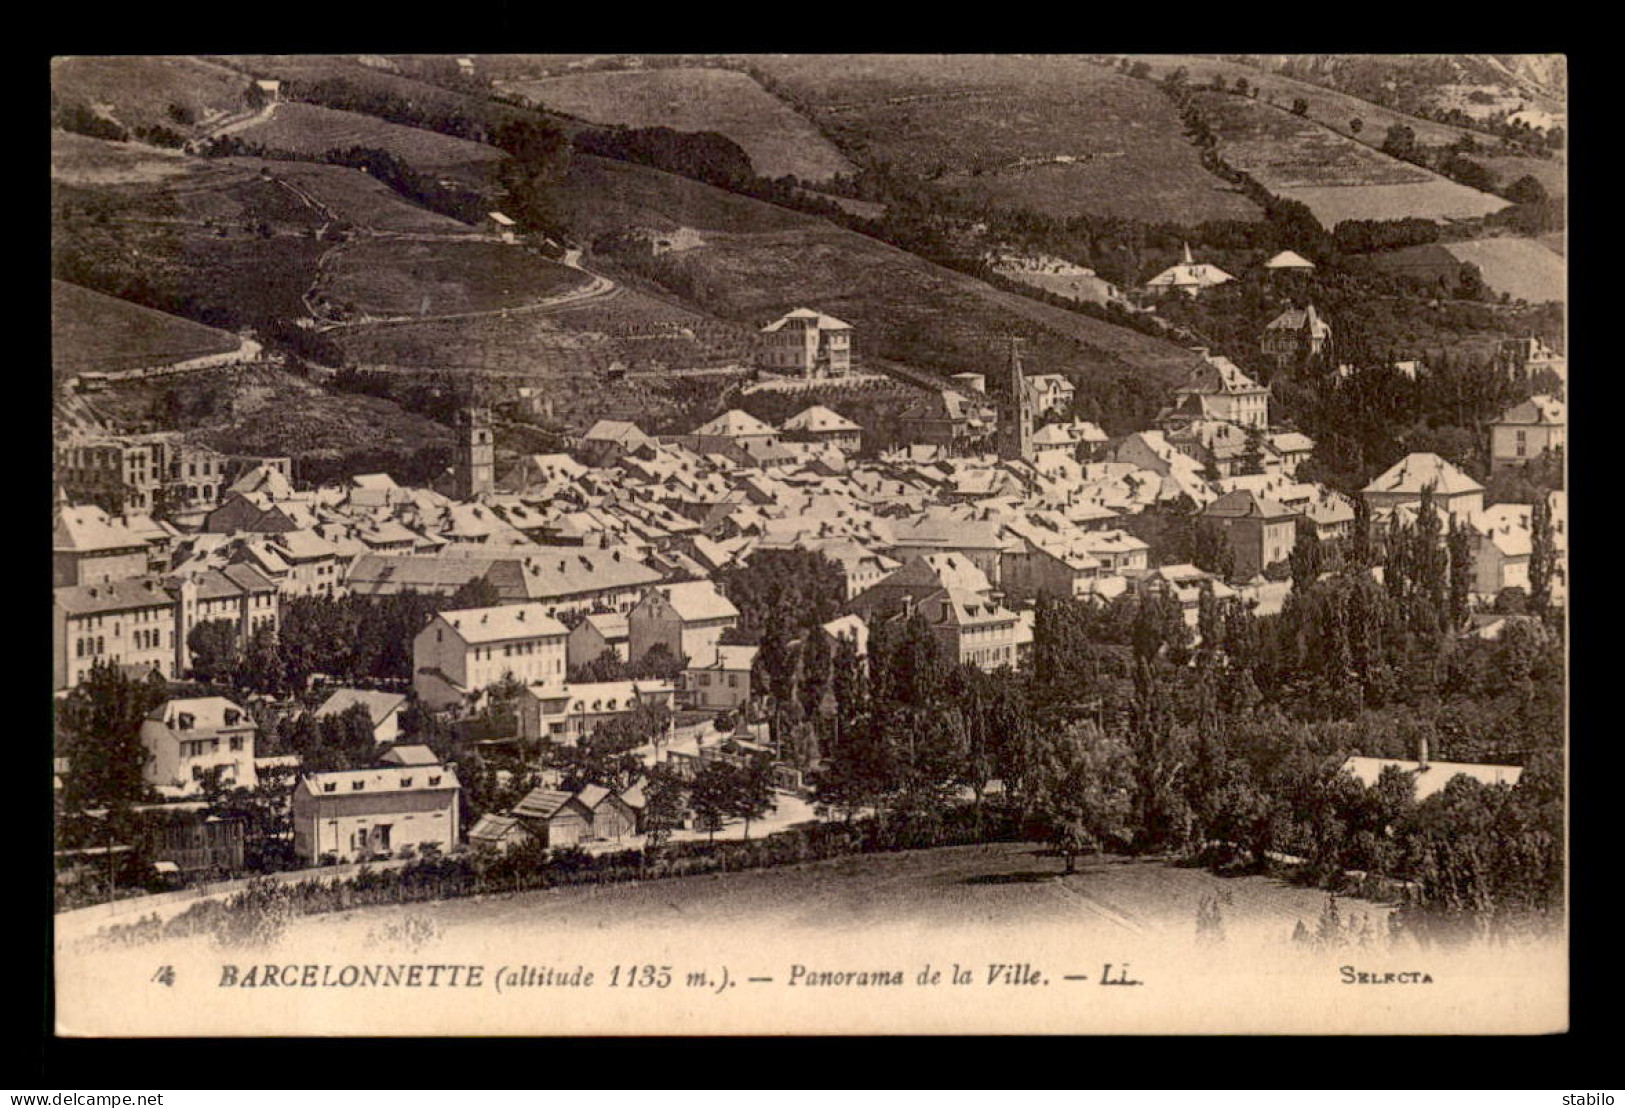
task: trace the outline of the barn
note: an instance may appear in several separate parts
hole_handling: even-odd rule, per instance
[[[574,800],[591,813],[591,836],[600,840],[617,841],[637,833],[637,818],[635,810],[620,797],[600,785],[588,785],[575,795]]]
[[[593,813],[574,796],[564,792],[538,787],[529,793],[509,812],[547,847],[554,848],[577,845],[592,835]]]

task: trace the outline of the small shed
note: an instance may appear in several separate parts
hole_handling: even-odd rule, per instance
[[[488,233],[496,235],[506,242],[516,241],[517,235],[517,226],[514,220],[500,211],[488,212],[486,219],[486,229]]]
[[[270,103],[278,102],[280,99],[281,81],[273,79],[259,79],[254,82],[255,87],[261,95],[265,102]]]
[[[528,794],[512,808],[509,814],[519,820],[526,831],[539,837],[544,845],[553,848],[576,845],[588,838],[592,834],[593,813],[573,795],[539,786]]]
[[[592,838],[617,841],[637,833],[637,813],[621,797],[598,785],[587,785],[573,798],[592,814]]]
[[[517,817],[490,813],[480,817],[468,834],[469,844],[476,847],[486,846],[502,854],[521,845],[532,837]]]

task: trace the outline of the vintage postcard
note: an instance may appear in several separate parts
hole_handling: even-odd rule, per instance
[[[1567,1029],[1566,59],[1556,55],[689,55],[64,55],[51,61],[55,1026],[61,1036],[1360,1033],[1550,1033]]]

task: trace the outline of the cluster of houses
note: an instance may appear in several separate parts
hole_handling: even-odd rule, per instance
[[[1024,375],[1015,348],[996,391],[970,373],[902,413],[907,445],[873,456],[856,421],[814,404],[776,427],[734,408],[682,434],[652,436],[630,421],[598,421],[564,453],[526,455],[498,464],[488,410],[460,412],[454,464],[429,487],[404,487],[382,473],[315,488],[296,488],[286,459],[230,458],[161,435],[79,440],[60,446],[53,544],[55,689],[70,690],[100,661],[143,679],[178,681],[190,671],[189,633],[200,624],[228,620],[243,648],[297,596],[452,595],[474,582],[487,586],[496,604],[437,613],[413,638],[410,691],[338,690],[316,714],[366,708],[381,755],[369,769],[300,774],[294,795],[295,841],[300,857],[349,859],[459,843],[457,770],[399,731],[400,710],[413,699],[428,711],[471,714],[496,682],[517,681],[516,738],[573,746],[607,723],[647,708],[747,715],[755,700],[756,648],[730,641],[742,614],[717,582],[765,550],[821,551],[842,575],[845,611],[822,630],[866,652],[869,621],[923,615],[948,658],[988,670],[1021,665],[1032,647],[1034,599],[1041,594],[1108,599],[1130,592],[1173,595],[1194,628],[1202,595],[1240,598],[1261,614],[1278,609],[1291,585],[1279,571],[1304,529],[1327,541],[1347,536],[1357,516],[1352,498],[1296,475],[1315,443],[1271,420],[1269,390],[1228,359],[1199,349],[1153,428],[1112,439],[1095,423],[1067,418],[1073,387],[1063,375]],[[1483,487],[1438,455],[1410,454],[1361,492],[1375,522],[1416,512],[1429,489],[1437,512],[1473,530],[1478,597],[1529,584],[1530,506],[1483,504]],[[250,788],[267,764],[289,765],[292,755],[258,756],[253,716],[225,697],[168,700],[141,727],[148,783],[169,802],[192,805],[208,776]],[[509,812],[483,816],[468,837],[502,847],[530,837],[557,844],[636,835],[641,805],[636,785],[622,793],[537,790]],[[1211,522],[1233,552],[1235,572],[1226,580],[1188,565],[1155,565],[1126,522],[1145,510],[1178,503]],[[796,310],[763,330],[761,350],[777,372],[820,378],[850,371],[851,327],[817,311]],[[1506,412],[1490,431],[1495,465],[1520,465],[1563,446],[1563,404],[1540,395]],[[1267,332],[1265,354],[1288,358],[1331,337],[1312,306],[1287,312]],[[606,656],[637,663],[659,648],[675,665],[664,680],[570,681],[570,674]],[[1560,551],[1567,512],[1561,492],[1550,501]]]

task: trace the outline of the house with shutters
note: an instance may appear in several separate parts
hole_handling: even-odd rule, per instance
[[[830,408],[820,405],[815,405],[801,411],[784,422],[781,427],[784,439],[791,442],[811,442],[835,447],[849,453],[857,453],[861,447],[863,427]]]
[[[1219,528],[1233,554],[1235,576],[1240,579],[1250,579],[1260,574],[1264,569],[1287,559],[1295,544],[1299,514],[1288,509],[1275,500],[1243,487],[1223,494],[1204,509],[1201,517]]]
[[[1566,440],[1566,408],[1563,401],[1549,395],[1537,395],[1509,409],[1490,425],[1490,448],[1492,468],[1497,470],[1525,466],[1531,461],[1563,450]]]
[[[724,631],[737,625],[740,612],[710,581],[702,580],[663,585],[649,589],[627,615],[629,659],[640,660],[657,644],[663,644],[674,659],[686,658],[691,667],[706,667],[714,662],[719,641]]]
[[[1274,318],[1265,328],[1260,344],[1261,352],[1279,368],[1285,368],[1322,354],[1332,339],[1332,328],[1318,313],[1312,303],[1303,308],[1289,308]]]
[[[759,648],[751,645],[718,645],[711,663],[703,666],[689,665],[683,676],[682,696],[688,707],[704,710],[737,710],[749,704],[752,694],[752,672]]]
[[[222,785],[254,789],[257,782],[254,747],[258,728],[252,716],[239,705],[221,696],[170,700],[157,707],[140,725],[140,740],[149,754],[143,770],[143,780],[168,798],[199,794],[203,779],[212,770],[220,769]]]
[[[154,667],[165,677],[176,677],[180,665],[177,616],[178,599],[156,575],[103,583],[60,587],[53,590],[53,686],[57,691],[74,687],[97,662]]]
[[[629,716],[641,707],[662,707],[671,710],[675,705],[676,687],[669,682],[643,680],[639,681],[580,682],[562,686],[546,683],[528,685],[518,699],[517,709],[520,738],[531,741],[545,740],[557,744],[573,746],[590,737],[598,727],[611,721]]]
[[[844,376],[852,370],[852,325],[823,313],[800,307],[762,327],[756,336],[756,363],[760,368],[776,373],[810,379]]]
[[[112,517],[97,505],[71,506],[62,503],[56,508],[53,529],[53,587],[75,586],[139,577],[150,571],[148,543],[121,520]]]
[[[431,846],[444,852],[454,849],[460,842],[459,781],[453,767],[441,764],[429,752],[427,762],[420,756],[427,748],[419,747],[393,750],[394,759],[369,768],[301,775],[292,795],[292,821],[296,856],[310,864],[330,855],[340,862],[391,858],[410,845],[416,852]]]
[[[1267,431],[1269,388],[1252,379],[1228,358],[1200,349],[1184,384],[1174,390],[1177,407],[1186,407],[1196,417],[1230,422],[1260,431]]]
[[[1420,452],[1409,454],[1376,478],[1361,491],[1373,519],[1384,518],[1396,507],[1420,505],[1424,490],[1431,490],[1435,506],[1451,517],[1470,523],[1482,510],[1484,487],[1459,468],[1437,454]]]
[[[929,595],[920,602],[919,607],[946,657],[957,664],[972,664],[987,672],[1003,667],[1016,668],[1021,637],[1021,622],[1017,614],[988,596],[961,589],[949,588]]]
[[[485,608],[456,610],[438,613],[413,640],[414,688],[419,698],[433,710],[468,702],[508,675],[524,684],[552,682],[564,685],[567,629],[548,615],[542,603],[524,603]]]

